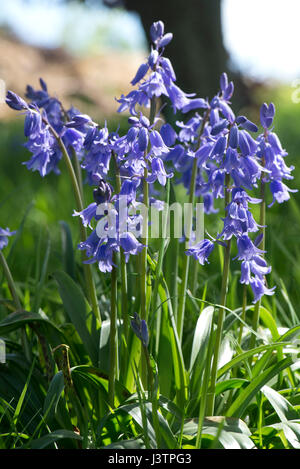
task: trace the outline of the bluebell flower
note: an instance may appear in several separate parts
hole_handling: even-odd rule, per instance
[[[127,197],[128,203],[130,203],[135,200],[136,200],[137,194],[137,189],[140,184],[140,179],[138,178],[134,178],[130,179],[125,179],[122,184],[119,196],[125,196]]]
[[[197,138],[198,138],[199,134],[199,130],[201,125],[202,119],[197,113],[195,116],[194,116],[186,122],[176,121],[176,125],[181,129],[179,132],[178,137],[179,141],[185,143],[194,143]]]
[[[246,260],[241,263],[241,278],[240,282],[246,284],[250,284],[252,278],[251,274],[260,278],[263,279],[263,277],[271,272],[271,267],[267,265],[267,262],[261,257],[255,254],[252,259],[247,261]]]
[[[140,319],[139,315],[136,313],[134,313],[134,317],[131,321],[131,325],[132,329],[135,334],[141,341],[144,347],[147,347],[149,343],[149,334],[146,321],[142,319]]]
[[[257,303],[264,295],[269,295],[269,296],[274,294],[275,287],[271,288],[266,287],[264,279],[257,276],[250,278],[250,285],[254,295],[254,298],[253,303]]]
[[[84,145],[85,153],[81,163],[82,168],[86,171],[89,184],[97,184],[101,179],[105,179],[108,173],[112,153],[111,155],[110,137],[106,125],[104,128],[100,129],[96,127],[91,127],[85,136]]]
[[[81,212],[74,212],[74,216],[80,216],[85,227],[90,226],[93,218],[97,223],[97,227],[92,232],[86,241],[79,243],[78,250],[84,250],[88,259],[84,263],[97,263],[100,271],[105,272],[110,272],[114,266],[113,259],[113,253],[121,250],[124,253],[126,262],[128,262],[130,255],[137,255],[145,246],[137,240],[136,233],[136,227],[142,223],[142,218],[140,214],[131,214],[131,207],[134,207],[135,201],[133,197],[138,184],[139,183],[131,181],[130,185],[126,181],[122,183],[121,193],[112,197],[109,184],[104,181],[100,181],[100,188],[96,189],[101,193],[96,193],[95,202],[91,204]],[[125,202],[125,205],[120,202]]]
[[[197,195],[202,195],[203,199],[204,209],[205,214],[208,214],[217,213],[218,211],[219,210],[214,207],[214,198],[211,192],[209,192],[202,194],[201,192]]]
[[[114,239],[108,239],[106,243],[102,242],[97,235],[96,231],[93,231],[91,235],[88,237],[87,241],[79,243],[78,249],[86,251],[86,256],[88,257],[92,256],[91,258],[83,262],[89,264],[93,263],[97,263],[100,271],[104,273],[109,272],[116,266],[113,262],[113,252],[119,250],[115,243]]]
[[[266,129],[267,129],[272,125],[275,113],[275,107],[273,103],[270,103],[269,106],[265,103],[261,106],[260,113],[260,118],[262,126]]]
[[[199,109],[207,109],[208,106],[206,101],[202,98],[198,98],[190,99],[196,95],[194,93],[188,94],[182,91],[178,86],[173,83],[171,83],[168,88],[168,95],[172,103],[174,112],[177,110],[181,110],[183,113],[187,113],[192,110]]]
[[[244,116],[238,116],[236,119],[236,123],[242,127],[244,129],[248,131],[255,132],[259,131],[258,130],[258,127],[252,122]]]
[[[96,217],[97,203],[95,202],[93,203],[92,203],[87,207],[83,210],[79,212],[78,211],[74,211],[73,216],[80,216],[80,217],[82,220],[82,222],[85,227],[90,226],[88,227],[92,228],[91,224],[91,220]]]
[[[282,181],[278,180],[272,180],[270,183],[270,190],[273,196],[273,200],[269,206],[270,207],[275,203],[275,199],[278,203],[282,203],[290,199],[289,191],[290,192],[297,192],[297,190],[294,190],[287,187]]]
[[[223,72],[220,77],[220,87],[221,93],[220,93],[223,99],[228,103],[233,94],[234,89],[234,85],[232,81],[230,82],[228,82],[228,77],[226,73],[224,72]]]
[[[0,227],[0,251],[2,251],[4,247],[6,247],[8,244],[8,238],[16,233],[16,231],[10,231],[9,228],[4,229]]]
[[[35,129],[33,133],[29,135],[28,141],[23,145],[33,154],[30,160],[24,163],[29,170],[38,171],[43,178],[51,172],[59,173],[58,164],[62,157],[62,154],[58,144],[55,138],[47,126],[42,122],[38,134]]]
[[[290,198],[289,192],[296,192],[296,190],[289,189],[283,181],[284,178],[289,180],[293,179],[292,173],[294,166],[288,167],[283,159],[287,156],[287,152],[283,148],[277,135],[269,129],[273,122],[275,114],[275,106],[271,102],[269,106],[265,103],[261,106],[260,115],[261,123],[264,128],[264,132],[258,137],[258,151],[257,153],[265,170],[264,182],[269,184],[270,190],[273,197],[270,207],[276,202],[281,203]]]
[[[8,91],[7,94],[6,98],[6,102],[8,105],[10,107],[15,110],[21,111],[22,110],[29,110],[29,107],[27,103],[20,97],[15,93],[11,91]]]
[[[138,241],[132,232],[125,232],[120,235],[120,245],[123,250],[125,257],[126,262],[128,262],[130,254],[131,255],[136,255],[144,249],[144,245],[139,242]]]
[[[26,96],[31,102],[39,108],[44,109],[47,115],[47,118],[50,124],[54,127],[56,131],[60,132],[62,130],[64,123],[64,119],[62,107],[60,101],[56,98],[49,95],[47,86],[44,80],[41,77],[40,80],[41,90],[35,90],[32,86],[28,85],[26,89]]]
[[[246,261],[250,261],[256,256],[264,253],[265,251],[262,250],[257,247],[251,240],[247,234],[243,235],[237,239],[238,255],[238,259],[241,260]]]
[[[24,163],[28,169],[39,172],[42,178],[52,172],[59,174],[58,165],[62,157],[61,150],[56,137],[55,133],[60,137],[68,151],[72,146],[80,157],[84,140],[83,126],[81,117],[81,126],[77,125],[77,129],[65,126],[68,113],[63,111],[61,104],[57,99],[49,96],[46,83],[40,78],[41,90],[36,91],[30,86],[28,86],[26,96],[32,101],[28,104],[13,92],[8,91],[6,101],[9,106],[18,111],[25,110],[24,133],[28,140],[24,146],[33,154],[29,161]],[[70,118],[72,118],[73,110],[70,110]]]
[[[93,190],[93,197],[96,203],[97,204],[101,204],[110,201],[112,196],[113,189],[111,185],[109,183],[102,179],[100,179],[98,183],[98,187]]]
[[[173,177],[173,173],[171,173],[167,174],[162,159],[157,157],[154,157],[151,162],[151,171],[153,171],[149,175],[147,179],[147,182],[153,184],[157,179],[161,185],[165,186],[167,178],[169,178]]]
[[[203,240],[191,247],[186,251],[185,250],[186,255],[192,256],[195,259],[202,265],[206,264],[205,263],[205,262],[209,263],[208,258],[215,246],[213,242],[207,239],[203,239]]]
[[[160,129],[160,134],[164,142],[167,147],[170,147],[174,145],[177,139],[177,134],[173,128],[170,124],[166,123]]]
[[[150,35],[152,42],[156,44],[162,38],[164,34],[164,23],[161,21],[157,21],[152,24],[150,28]]]

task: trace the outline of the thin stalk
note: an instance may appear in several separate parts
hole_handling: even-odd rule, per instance
[[[140,270],[141,278],[140,291],[141,319],[143,319],[147,322],[148,318],[147,297],[147,256],[148,252],[147,248],[148,242],[148,212],[143,221],[143,237],[141,241],[144,247],[140,255]],[[144,170],[143,193],[143,202],[148,211],[149,205],[149,188],[146,179],[148,176],[148,171],[146,167]],[[143,383],[145,384],[147,377],[147,366],[145,357],[142,353],[141,358],[141,378]]]
[[[75,148],[74,150],[73,146],[71,150],[74,164],[74,168],[81,196],[81,198],[83,206],[85,205],[84,198],[83,182],[82,177],[82,172],[79,160],[76,153]]]
[[[242,311],[241,318],[245,323],[246,318],[246,314],[247,298],[247,286],[248,285],[244,284],[243,289],[243,296]],[[240,327],[238,340],[238,344],[241,345],[242,336],[243,332],[244,323],[242,322],[241,321]]]
[[[2,265],[3,269],[8,285],[11,294],[16,308],[18,310],[22,310],[22,307],[17,293],[16,290],[15,284],[10,270],[2,251],[0,251],[0,261]]]
[[[147,257],[148,249],[147,251],[148,237],[148,213],[143,221],[143,237],[141,240],[142,244],[145,246],[141,253],[141,319],[147,320],[148,313],[147,310],[147,265]],[[149,205],[149,187],[146,179],[148,176],[148,171],[146,167],[144,170],[143,193],[143,202],[148,211]]]
[[[73,189],[76,205],[77,211],[82,211],[84,208],[80,189],[73,166],[70,157],[66,148],[62,140],[54,129],[47,120],[43,118],[43,122],[49,127],[49,129],[55,138],[62,152],[64,160],[65,161]],[[92,309],[101,327],[101,317],[97,298],[96,289],[93,277],[91,265],[89,264],[83,264],[83,266],[88,294],[88,297],[92,307]],[[86,228],[82,225],[81,220],[79,220],[80,238],[83,243],[87,238]]]
[[[193,259],[192,260],[192,268],[191,277],[192,293],[195,297],[196,296],[197,290],[197,286],[199,267],[199,263],[197,260]],[[201,203],[202,198],[200,197],[198,197],[198,203]]]
[[[157,311],[157,324],[156,342],[155,349],[157,355],[159,346],[160,333],[161,315],[161,307],[158,311],[157,310],[158,294],[158,290],[161,279],[163,261],[165,252],[166,238],[167,227],[168,223],[169,211],[170,182],[168,178],[167,187],[167,197],[166,204],[167,210],[163,212],[164,219],[163,220],[164,222],[162,228],[162,237],[159,249],[158,258],[155,274],[155,281],[151,305],[153,312]]]
[[[149,352],[147,347],[143,346],[142,345],[145,358],[147,365],[147,374],[148,392],[148,396],[150,397],[152,404],[152,413],[153,425],[155,433],[157,445],[158,450],[160,447],[160,439],[161,441],[160,434],[158,414],[158,398],[157,393],[155,389],[155,383],[153,370],[151,365]]]
[[[109,397],[109,403],[112,409],[115,407],[115,384],[117,364],[117,271],[114,266],[111,273],[111,300],[110,323],[110,358],[109,381],[108,391]]]
[[[262,201],[260,204],[260,234],[262,235],[262,239],[260,244],[258,247],[264,251],[265,249],[265,234],[266,212],[265,187],[264,176],[263,171],[261,175],[260,188],[260,197]],[[260,300],[255,303],[254,312],[253,317],[252,328],[256,333],[258,328],[261,302]],[[250,348],[254,348],[256,341],[256,335],[252,334],[250,341]],[[263,167],[265,163],[263,158],[262,165]]]
[[[145,246],[140,255],[140,262],[141,284],[140,283],[141,295],[140,297],[141,301],[141,312],[140,317],[147,322],[148,317],[147,292],[147,259],[148,251],[147,247],[148,243],[148,227],[149,191],[149,185],[147,181],[148,176],[147,161],[146,161],[146,167],[144,168],[143,191],[143,202],[146,208],[146,213],[145,218],[143,221],[143,236],[141,240],[142,244]],[[150,113],[149,118],[150,124],[151,126],[154,122],[156,110],[156,98],[152,98],[150,106]],[[141,361],[141,377],[143,382],[145,382],[146,378],[147,371],[146,370],[147,366],[145,362],[145,358],[142,354]]]
[[[128,313],[128,292],[127,273],[127,269],[125,257],[124,252],[120,251],[121,283],[121,297],[122,307],[123,327],[125,340],[127,345],[129,328]],[[115,163],[116,177],[116,189],[119,194],[121,190],[121,180],[119,168],[116,161],[115,156],[113,154]]]
[[[166,255],[165,266],[165,277],[169,290],[173,311],[175,322],[177,325],[178,296],[178,280],[177,282],[178,275],[179,253],[179,246],[178,239],[174,237],[175,233],[174,230],[176,221],[174,212],[170,210],[169,216],[170,234],[169,243]],[[176,198],[174,196],[174,190],[170,184],[172,192],[170,195],[170,203],[176,202]]]
[[[147,260],[148,228],[148,213],[147,214],[146,218],[143,222],[143,237],[141,241],[145,246],[141,254],[141,319],[147,320],[148,313],[147,308],[146,300],[147,294]],[[143,202],[146,207],[147,212],[149,208],[149,186],[147,181],[148,175],[148,170],[146,166],[144,170],[143,191]],[[152,97],[151,101],[149,121],[151,126],[154,122],[156,110],[156,99]]]
[[[220,350],[222,338],[223,326],[225,315],[225,309],[221,307],[219,311],[214,352],[211,376],[211,381],[210,392],[208,398],[208,402],[207,409],[208,415],[212,416],[214,412],[215,394],[216,381],[217,377],[217,372],[219,357]],[[221,291],[221,297],[220,306],[226,306],[226,302],[228,285],[230,265],[231,240],[228,240],[226,244],[224,258],[223,271]],[[229,203],[230,197],[229,189],[230,179],[230,175],[226,173],[225,180],[225,209]]]
[[[187,285],[189,273],[190,256],[184,255],[182,268],[183,272],[181,287],[179,298],[177,316],[177,329],[180,341],[182,340],[182,335],[184,319]],[[189,202],[191,209],[190,217],[187,222],[187,231],[186,236],[189,241],[192,229],[193,211],[195,199],[195,192],[197,172],[198,167],[197,164],[198,163],[197,158],[194,158],[192,172],[190,189],[189,198]],[[204,128],[206,122],[209,116],[209,112],[208,110],[203,119],[199,134],[199,139],[200,141]]]
[[[183,259],[183,264],[182,268],[183,272],[181,287],[181,289],[179,297],[177,319],[177,329],[180,341],[182,340],[183,325],[186,299],[186,294],[187,286],[189,271],[190,260],[190,256],[185,255]],[[187,239],[190,239],[192,226],[193,209],[194,205],[195,195],[195,190],[197,171],[197,160],[195,157],[193,164],[190,191],[189,198],[189,202],[191,209],[191,215],[189,218],[187,225]]]

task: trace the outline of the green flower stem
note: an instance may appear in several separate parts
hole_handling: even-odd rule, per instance
[[[260,204],[260,234],[262,235],[262,239],[260,244],[258,247],[264,251],[265,249],[265,235],[266,213],[265,187],[264,177],[264,173],[261,174],[260,189],[260,197],[262,201]],[[254,310],[252,326],[252,329],[256,332],[258,328],[261,302],[260,300],[255,303]],[[250,341],[250,348],[254,348],[256,340],[256,335],[252,334]],[[262,165],[263,166],[266,164],[263,158]]]
[[[165,217],[163,219],[164,223],[162,227],[162,237],[159,249],[158,255],[158,259],[156,268],[155,273],[155,280],[153,292],[151,300],[151,306],[152,312],[156,311],[157,317],[157,326],[155,350],[157,355],[159,348],[160,331],[161,319],[161,307],[157,311],[158,295],[158,290],[160,282],[161,282],[162,268],[165,251],[167,229],[169,213],[170,186],[170,179],[168,179],[167,184],[167,197],[166,204],[167,210],[163,212]]]
[[[147,255],[148,249],[147,251],[148,237],[148,213],[143,222],[143,236],[141,240],[142,244],[145,246],[141,253],[141,319],[147,320],[148,313],[147,308]],[[149,208],[149,187],[146,181],[147,176],[148,178],[148,171],[146,167],[144,170],[143,193],[143,202],[147,209]]]
[[[177,321],[177,327],[178,335],[181,342],[182,339],[183,326],[186,298],[187,284],[188,280],[190,260],[190,256],[184,255],[182,268],[183,272],[181,287],[179,298],[178,306]],[[191,207],[191,213],[189,219],[187,223],[187,239],[190,239],[192,227],[193,210],[195,197],[195,190],[197,171],[197,160],[195,157],[193,164],[191,183],[190,190],[189,199],[189,203]]]
[[[210,417],[214,414],[215,392],[219,356],[222,338],[223,326],[225,315],[225,309],[221,307],[219,310],[218,321],[217,326],[213,360],[211,375],[211,382],[209,396],[208,395],[207,413]],[[220,306],[226,306],[226,302],[228,285],[230,265],[231,240],[228,240],[226,244],[225,251],[223,269],[222,283],[221,290],[221,297]],[[230,198],[229,186],[230,184],[230,175],[226,173],[225,180],[225,208],[229,204]]]
[[[147,210],[147,214],[143,222],[143,236],[140,242],[145,246],[140,255],[140,259],[141,289],[141,294],[140,298],[141,302],[141,319],[144,319],[147,323],[148,316],[147,293],[147,259],[148,251],[147,247],[148,243],[148,222],[149,218],[148,214],[149,206],[149,186],[147,180],[148,176],[147,161],[146,161],[146,166],[144,169],[143,192],[143,202]],[[151,126],[154,122],[156,110],[156,99],[155,97],[151,99],[149,120]],[[142,355],[141,360],[141,376],[144,383],[145,383],[147,373],[146,369],[147,365],[146,366],[144,355]]]
[[[197,290],[198,275],[199,269],[199,262],[195,259],[192,258],[192,266],[191,279],[192,293],[195,297],[196,296]],[[197,203],[201,203],[203,198],[199,197]]]
[[[248,285],[244,284],[243,289],[243,296],[242,311],[241,318],[245,323],[246,318],[246,314],[247,298],[247,286]],[[241,321],[240,327],[238,340],[238,344],[241,345],[243,330],[244,325]]]
[[[124,252],[121,251],[120,254],[121,279],[121,294],[122,308],[123,324],[124,336],[127,344],[129,330],[128,311],[128,290],[127,273],[127,269],[125,257]],[[121,190],[121,181],[120,172],[116,160],[115,156],[113,153],[116,175],[116,189],[119,194]]]
[[[143,237],[141,241],[145,246],[141,253],[141,319],[147,320],[148,313],[147,308],[147,256],[148,250],[147,251],[148,238],[148,213],[143,222]],[[148,211],[149,208],[149,186],[146,180],[148,177],[148,170],[146,166],[144,170],[143,191],[143,202]],[[156,99],[152,97],[151,101],[149,121],[151,126],[154,122],[156,109]]]
[[[148,213],[143,220],[143,237],[140,242],[145,246],[140,254],[140,273],[141,277],[140,290],[140,297],[141,319],[144,319],[147,323],[148,317],[147,292],[147,256],[148,252],[147,248],[148,242]],[[143,202],[147,209],[149,208],[149,188],[146,179],[148,176],[148,172],[147,168],[144,169],[143,192]],[[145,385],[147,377],[147,365],[145,359],[145,357],[142,353],[141,358],[141,377],[142,381]]]
[[[177,329],[180,341],[182,340],[182,336],[184,319],[187,285],[188,281],[190,260],[190,256],[184,255],[182,270],[183,272],[182,279],[181,288],[179,296],[177,318]],[[195,199],[195,192],[197,172],[197,159],[194,157],[192,172],[190,189],[189,198],[189,203],[191,207],[191,211],[190,216],[187,222],[187,232],[186,236],[189,241],[192,229],[193,211]],[[209,116],[210,111],[208,110],[205,115],[202,122],[199,134],[199,140],[201,146],[201,137],[206,123]]]
[[[66,164],[67,168],[71,181],[75,198],[76,205],[77,211],[81,212],[84,208],[80,189],[72,163],[70,157],[64,144],[62,140],[54,129],[47,120],[43,118],[43,122],[47,125],[55,138],[62,152],[64,160]],[[91,304],[92,309],[101,327],[101,317],[97,298],[96,289],[93,277],[91,265],[89,264],[83,264],[85,279],[88,293],[88,297]],[[86,241],[87,237],[86,230],[81,221],[79,219],[80,238],[82,242]]]
[[[16,308],[18,310],[22,310],[22,307],[17,293],[16,290],[15,284],[10,270],[2,251],[0,251],[0,261],[2,265],[3,269],[8,285],[10,291]]]
[[[151,364],[148,348],[142,345],[143,350],[145,359],[147,366],[147,377],[148,391],[148,395],[151,400],[152,404],[152,413],[153,425],[155,433],[156,438],[157,448],[160,448],[160,440],[161,442],[158,414],[158,398],[157,393],[155,389],[155,383],[153,370]]]
[[[115,406],[115,384],[117,365],[117,307],[117,270],[114,266],[111,273],[111,300],[110,323],[110,357],[109,380],[108,392],[109,396],[109,404],[113,409]],[[115,255],[113,255],[113,262],[115,262]]]
[[[80,192],[82,203],[83,207],[85,205],[84,198],[83,182],[82,177],[82,172],[79,160],[76,153],[75,148],[74,150],[73,146],[71,150],[74,163],[74,167],[75,173],[77,180]]]

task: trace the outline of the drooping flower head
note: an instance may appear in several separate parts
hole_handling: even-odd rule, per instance
[[[147,347],[149,343],[149,334],[147,324],[145,320],[141,319],[137,313],[134,313],[134,317],[131,321],[131,325],[132,329],[135,334],[140,340],[145,348],[146,347]]]
[[[151,99],[165,96],[169,98],[172,104],[174,112],[181,109],[184,113],[194,109],[206,108],[207,104],[205,100],[201,98],[194,98],[195,94],[186,94],[175,84],[176,80],[176,76],[170,60],[163,56],[164,50],[174,36],[170,33],[164,33],[164,24],[161,20],[153,23],[150,29],[150,34],[153,44],[151,52],[146,63],[141,64],[137,71],[135,76],[131,82],[133,86],[138,85],[138,88],[132,91],[126,96],[123,95],[117,100],[120,104],[118,112],[122,112],[128,110],[133,115],[137,115],[137,111],[136,106],[140,106],[149,107]]]

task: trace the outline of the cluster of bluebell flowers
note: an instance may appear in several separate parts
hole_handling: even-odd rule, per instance
[[[227,75],[223,74],[220,80],[220,92],[207,105],[206,113],[202,118],[197,114],[185,125],[179,122],[179,138],[181,142],[177,156],[183,163],[181,180],[188,189],[192,173],[192,162],[188,165],[182,155],[191,155],[191,160],[196,157],[198,167],[196,185],[197,195],[202,196],[206,213],[215,212],[213,199],[224,198],[227,191],[229,202],[225,208],[226,215],[223,219],[223,230],[213,239],[204,239],[186,251],[187,255],[191,255],[202,264],[206,263],[216,243],[223,244],[234,237],[237,241],[238,257],[241,262],[241,277],[240,282],[251,286],[255,303],[264,295],[272,295],[275,289],[266,287],[265,277],[271,270],[264,258],[264,251],[258,248],[262,239],[261,235],[252,240],[250,235],[260,230],[248,205],[260,203],[263,201],[250,196],[248,192],[256,189],[259,183],[269,183],[273,198],[271,205],[276,201],[280,203],[288,199],[290,190],[281,180],[292,179],[291,169],[285,165],[284,158],[287,154],[283,149],[276,134],[269,130],[273,122],[275,111],[274,105],[263,103],[260,114],[263,131],[256,140],[252,135],[258,131],[257,126],[244,116],[235,116],[230,107],[230,100],[234,88],[232,82],[228,83]],[[177,166],[180,171],[180,165],[177,161]],[[199,138],[199,128],[202,132]]]
[[[226,206],[223,229],[215,238],[205,239],[185,251],[204,265],[217,242],[223,245],[234,237],[237,242],[238,258],[241,262],[241,282],[251,286],[256,302],[264,294],[271,295],[273,290],[266,287],[265,276],[272,269],[267,264],[259,247],[261,238],[251,239],[252,234],[260,230],[248,205],[261,202],[248,194],[261,183],[268,184],[273,197],[272,203],[288,200],[290,190],[283,181],[291,178],[292,167],[287,167],[284,161],[286,154],[272,128],[275,111],[274,104],[263,104],[260,114],[263,131],[256,139],[253,135],[258,132],[258,127],[245,116],[236,116],[230,107],[234,86],[224,72],[220,79],[220,91],[210,100],[183,92],[176,83],[176,76],[170,60],[164,56],[165,48],[172,39],[172,33],[165,33],[163,22],[159,21],[151,26],[150,33],[152,44],[151,51],[144,63],[140,66],[131,82],[133,90],[117,99],[119,112],[129,111],[129,129],[125,136],[110,132],[105,124],[102,129],[88,116],[73,108],[65,110],[58,99],[50,96],[45,82],[40,80],[41,90],[36,90],[28,85],[26,95],[28,103],[9,90],[6,103],[12,108],[25,113],[25,126],[26,146],[32,154],[31,159],[25,163],[28,169],[39,171],[43,177],[52,171],[59,172],[58,167],[62,154],[59,138],[67,150],[78,158],[90,185],[95,186],[93,203],[83,210],[73,214],[81,217],[84,226],[93,230],[87,240],[80,243],[78,247],[86,252],[89,263],[97,262],[102,272],[110,272],[114,264],[114,252],[124,251],[127,261],[129,256],[138,254],[144,247],[139,238],[137,227],[143,225],[143,215],[137,213],[138,206],[143,201],[142,186],[148,183],[151,197],[150,202],[162,208],[153,185],[165,186],[167,179],[176,176],[176,183],[182,183],[188,192],[191,186],[195,188],[195,196],[202,198],[206,215],[217,212],[214,201],[224,198],[229,201]],[[160,98],[169,99],[174,112],[195,112],[187,121],[176,121],[176,129],[167,123],[163,123],[156,105],[149,118],[142,113],[146,109],[157,103]],[[111,187],[110,170],[113,162],[121,181],[118,192]],[[193,171],[195,160],[197,165],[194,184],[192,186]],[[126,211],[122,210],[122,198],[126,198]]]

